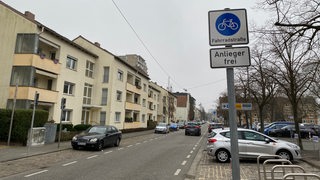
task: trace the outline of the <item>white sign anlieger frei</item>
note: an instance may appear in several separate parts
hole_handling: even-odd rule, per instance
[[[250,54],[249,47],[231,47],[229,48],[218,48],[210,49],[210,62],[211,68],[218,68],[233,67],[237,67],[250,66],[251,63],[250,58]]]

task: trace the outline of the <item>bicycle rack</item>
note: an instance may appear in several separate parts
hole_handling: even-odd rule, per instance
[[[291,173],[306,173],[305,169],[302,167],[298,165],[277,165],[273,166],[273,167],[271,171],[271,179],[274,180],[280,180],[287,174],[286,171],[287,170],[291,170]],[[275,173],[280,173],[283,175],[280,177],[275,177]],[[276,171],[276,169],[282,169],[282,171]],[[301,172],[297,172],[294,170],[297,170]]]
[[[290,177],[294,179],[296,177],[304,177],[305,180],[309,178],[307,177],[311,177],[316,178],[320,180],[320,176],[316,174],[308,173],[289,173],[285,175],[284,175],[282,179],[283,180],[285,180],[289,178]]]
[[[266,159],[263,163],[263,172],[264,176],[263,174],[265,180],[270,179],[267,177],[267,173],[271,173],[271,171],[266,171],[266,165],[269,163],[281,163],[282,165],[287,164],[291,165],[292,164],[289,160],[285,159],[282,159],[282,157],[277,155],[260,155],[262,156],[258,156],[257,160],[258,174],[258,179],[261,180],[260,162],[260,160],[261,158]],[[268,158],[274,158],[272,159],[267,159]],[[277,158],[279,159],[276,159]]]

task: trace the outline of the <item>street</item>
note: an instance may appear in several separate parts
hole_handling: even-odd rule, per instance
[[[63,151],[9,162],[0,164],[1,171],[5,172],[6,170],[10,171],[4,179],[69,179],[150,179],[184,179],[199,149],[204,149],[200,146],[204,141],[203,136],[184,136],[184,129],[176,132],[171,132],[168,134],[149,134],[131,138],[123,139],[119,147],[108,147],[101,151],[80,150],[76,151],[71,149]],[[205,132],[204,126],[202,131]]]

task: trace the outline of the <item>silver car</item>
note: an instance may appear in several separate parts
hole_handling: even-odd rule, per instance
[[[275,139],[256,131],[248,129],[244,129],[238,128],[238,140],[239,154],[239,158],[256,158],[260,155],[279,155],[285,159],[292,160],[301,159],[301,154],[300,147],[295,144],[286,141]],[[222,162],[229,162],[231,157],[230,138],[230,132],[229,128],[227,129],[215,129],[208,135],[207,148],[207,153],[211,156],[216,157],[217,161]]]
[[[169,133],[169,126],[165,123],[159,123],[156,127],[155,129],[155,133],[165,133],[163,134]]]

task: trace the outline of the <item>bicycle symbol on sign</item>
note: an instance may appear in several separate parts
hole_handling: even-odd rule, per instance
[[[223,20],[218,26],[218,28],[220,31],[224,31],[227,27],[231,29],[232,30],[236,30],[240,27],[239,26],[236,22],[233,22],[233,19],[228,19],[230,20],[224,19]]]

